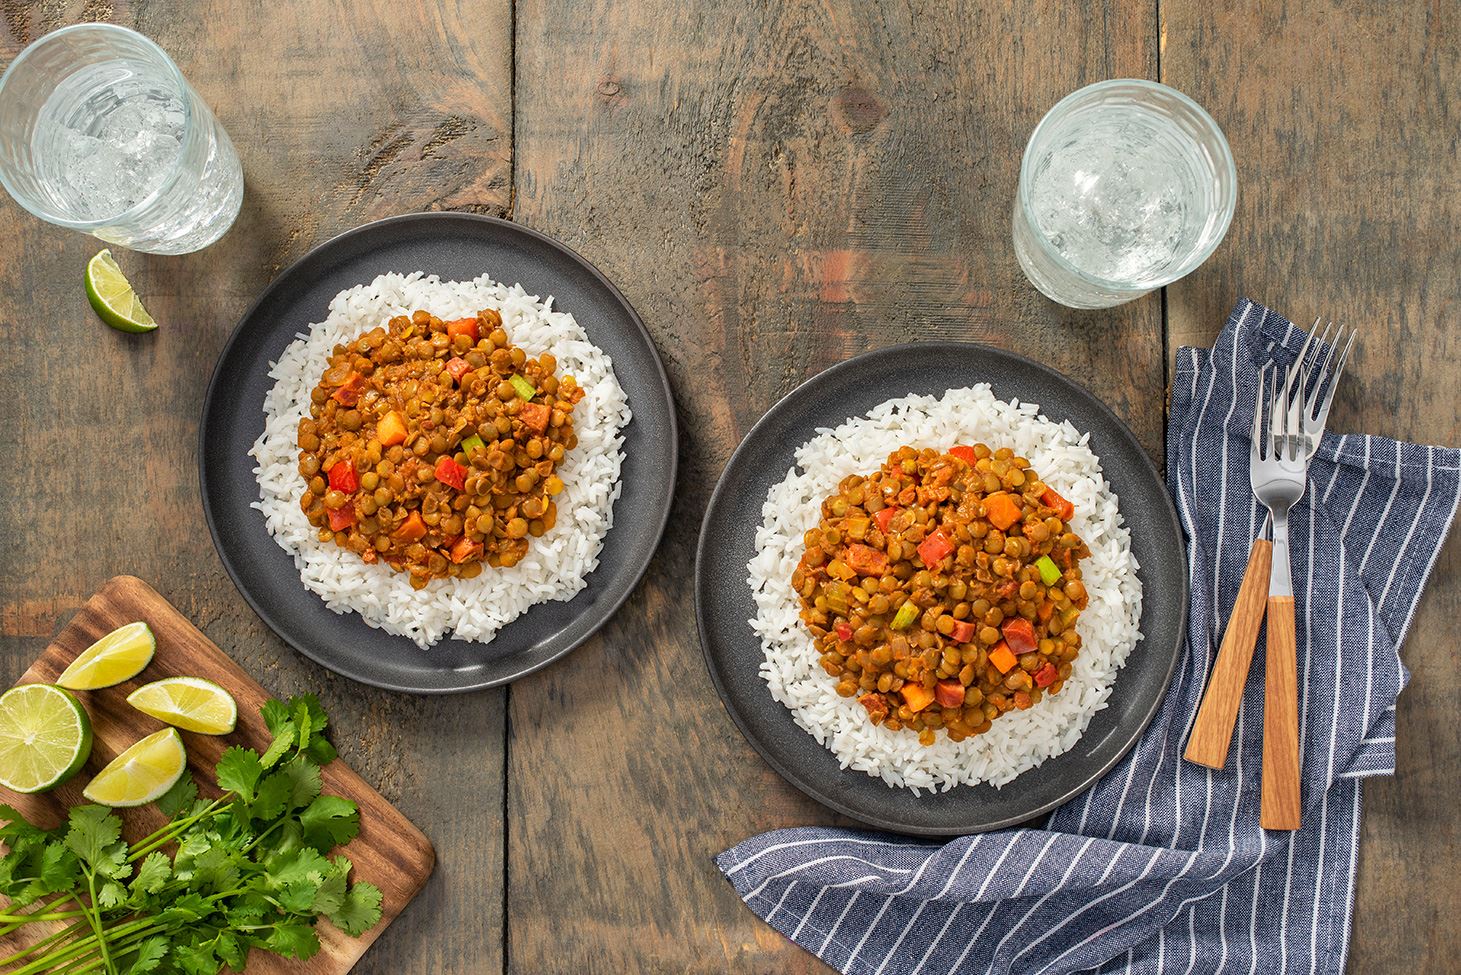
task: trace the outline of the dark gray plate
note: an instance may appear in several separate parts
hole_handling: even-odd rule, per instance
[[[783,398],[749,432],[724,471],[705,516],[697,557],[696,604],[701,643],[712,678],[729,713],[750,743],[788,781],[829,808],[880,828],[918,835],[958,835],[1005,827],[1045,812],[1088,788],[1123,756],[1152,718],[1172,676],[1184,631],[1188,594],[1184,549],[1176,514],[1158,472],[1127,427],[1091,393],[1051,369],[1014,354],[975,344],[915,343],[870,352],[824,371]],[[790,711],[773,699],[758,670],[764,652],[748,622],[755,612],[746,570],[767,492],[794,465],[794,451],[820,428],[834,426],[889,399],[914,394],[934,394],[987,381],[997,397],[1039,403],[1043,414],[1056,422],[1067,419],[1088,434],[1128,525],[1144,591],[1140,641],[1119,673],[1109,701],[1074,748],[1025,773],[999,790],[983,785],[918,796],[857,771],[842,771],[835,757],[795,724]]]
[[[670,388],[654,346],[636,313],[610,282],[583,258],[542,234],[503,220],[463,213],[421,213],[382,220],[350,231],[314,249],[280,275],[240,321],[219,359],[207,393],[200,429],[200,474],[205,514],[218,553],[237,587],[261,618],[292,647],[344,676],[388,689],[427,693],[464,691],[502,684],[540,668],[575,648],[607,621],[636,586],[660,540],[670,509],[677,459],[676,421]],[[423,651],[410,641],[368,626],[357,614],[337,615],[302,585],[292,561],[267,532],[262,515],[250,506],[258,495],[249,448],[263,429],[262,401],[271,384],[267,370],[294,336],[325,316],[332,296],[386,271],[436,273],[446,280],[472,278],[484,273],[542,296],[554,295],[554,307],[574,314],[592,341],[610,355],[634,415],[625,432],[622,494],[614,507],[615,522],[586,588],[570,601],[539,604],[500,631],[488,646],[448,638]]]

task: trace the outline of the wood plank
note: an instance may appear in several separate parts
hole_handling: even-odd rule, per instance
[[[1364,330],[1331,416],[1330,428],[1454,445],[1461,441],[1461,332],[1456,326],[1461,264],[1461,196],[1456,187],[1456,107],[1461,101],[1461,32],[1438,4],[1302,3],[1242,8],[1187,0],[1162,0],[1163,79],[1202,102],[1226,130],[1238,166],[1239,202],[1230,236],[1207,265],[1168,291],[1170,346],[1210,343],[1238,294],[1248,294],[1306,325],[1321,313]],[[1445,920],[1461,897],[1461,878],[1454,869],[1461,832],[1453,807],[1461,776],[1461,729],[1454,720],[1452,621],[1461,615],[1461,547],[1454,533],[1442,551],[1402,652],[1413,678],[1398,704],[1398,775],[1365,782],[1365,810],[1349,971],[1453,972],[1461,935]]]
[[[49,793],[23,796],[0,787],[0,801],[16,808],[31,822],[48,829],[64,823],[68,807],[86,802],[82,792],[88,780],[128,746],[165,726],[131,707],[125,698],[142,684],[167,677],[190,676],[212,680],[232,693],[239,707],[238,727],[226,737],[184,733],[189,770],[204,795],[217,796],[213,770],[225,748],[239,745],[263,753],[271,739],[259,711],[271,695],[142,580],[128,575],[110,579],[80,610],[21,678],[21,683],[53,683],[81,652],[115,628],[140,620],[149,624],[158,644],[153,660],[139,677],[102,690],[77,693],[92,720],[94,739],[90,758],[77,776]],[[351,881],[373,883],[383,892],[381,923],[355,939],[326,923],[318,926],[321,950],[307,962],[297,963],[263,952],[251,953],[246,975],[344,975],[419,892],[434,868],[435,855],[428,838],[342,760],[323,769],[323,792],[356,801],[360,816],[360,835],[336,852],[352,862]],[[134,843],[168,822],[154,805],[133,809],[119,810],[127,839]],[[29,925],[0,940],[0,949],[8,955],[63,926]]]
[[[33,220],[7,201],[0,210],[0,332],[10,339],[0,372],[6,394],[0,425],[0,534],[7,548],[0,584],[0,677],[13,681],[93,588],[119,571],[142,575],[250,672],[280,694],[316,691],[344,731],[337,743],[352,766],[431,835],[449,868],[437,871],[421,897],[360,965],[359,972],[476,972],[501,967],[503,694],[491,692],[466,698],[414,698],[376,691],[334,677],[274,639],[236,593],[211,548],[197,495],[196,438],[203,393],[217,354],[238,317],[277,271],[320,241],[373,218],[426,209],[459,208],[501,214],[511,195],[510,9],[508,0],[283,4],[208,0],[72,2],[4,5],[0,54],[7,61],[28,41],[57,25],[101,17],[140,28],[170,52],[228,129],[243,160],[247,192],[239,222],[219,243],[196,255],[157,258],[119,252],[119,259],[163,327],[146,337],[116,334],[96,321],[80,288],[83,265],[101,243]]]
[[[780,780],[738,735],[709,684],[696,642],[690,591],[697,527],[716,476],[746,429],[778,398],[818,371],[866,349],[922,338],[983,340],[1039,357],[1086,383],[1128,420],[1154,457],[1160,455],[1164,374],[1158,296],[1100,315],[1057,309],[1027,285],[1011,253],[1010,204],[1021,152],[1038,117],[1071,88],[1108,76],[1155,76],[1155,10],[1152,4],[992,5],[956,11],[939,2],[632,5],[541,0],[517,6],[516,218],[579,249],[623,289],[648,323],[672,373],[685,432],[679,493],[668,536],[644,584],[601,636],[562,663],[512,686],[509,761],[509,968],[514,971],[808,972],[828,970],[753,917],[715,870],[709,857],[761,829],[835,820]]]

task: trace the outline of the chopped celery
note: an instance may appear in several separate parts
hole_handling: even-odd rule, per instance
[[[461,440],[460,450],[470,458],[472,451],[480,448],[485,449],[485,443],[479,435],[475,434]]]
[[[536,393],[536,388],[527,380],[523,377],[515,374],[509,380],[518,396],[525,400],[531,400]]]
[[[890,625],[892,630],[902,630],[908,628],[917,618],[919,614],[918,607],[910,600],[904,602],[899,608]]]
[[[1051,586],[1061,578],[1061,572],[1053,561],[1047,556],[1043,556],[1036,561],[1035,566],[1039,571],[1043,583],[1047,586]]]

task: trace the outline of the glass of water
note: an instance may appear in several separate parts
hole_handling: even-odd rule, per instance
[[[198,250],[220,238],[233,222],[242,203],[243,181],[238,155],[224,130],[163,49],[139,33],[109,24],[82,24],[51,32],[22,51],[0,78],[0,183],[24,209],[50,223],[92,233],[103,240],[138,251],[175,255]]]
[[[1012,218],[1015,252],[1028,279],[1048,298],[1074,308],[1099,308],[1117,305],[1180,279],[1205,261],[1225,235],[1233,216],[1236,199],[1236,173],[1229,146],[1220,128],[1200,106],[1178,91],[1158,83],[1134,79],[1117,79],[1087,86],[1065,97],[1038,123],[1025,150]]]

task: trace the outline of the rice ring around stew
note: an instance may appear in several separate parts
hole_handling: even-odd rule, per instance
[[[934,396],[916,395],[890,400],[832,429],[822,429],[796,451],[796,466],[768,492],[756,538],[756,554],[747,565],[757,612],[750,624],[761,639],[764,658],[760,671],[775,699],[790,709],[796,723],[836,756],[843,768],[864,772],[898,788],[945,791],[959,785],[1005,785],[1027,770],[1072,748],[1109,697],[1116,674],[1139,639],[1142,588],[1119,505],[1083,435],[1070,422],[1056,423],[1039,414],[1037,405],[997,400],[987,383]],[[1076,506],[1071,525],[1092,551],[1081,563],[1089,601],[1076,626],[1083,643],[1072,674],[1058,695],[1046,695],[1030,709],[1003,714],[988,732],[956,743],[941,735],[931,747],[919,744],[916,735],[873,725],[857,699],[840,697],[799,614],[801,606],[790,579],[804,549],[803,535],[819,521],[820,506],[846,476],[875,470],[900,446],[938,449],[981,442],[993,448],[1009,446],[1039,471],[1043,480]]]
[[[325,321],[315,323],[287,347],[268,373],[275,383],[264,399],[265,429],[251,448],[261,499],[252,505],[262,512],[274,541],[292,556],[304,585],[337,613],[357,612],[368,624],[428,647],[450,632],[457,638],[488,644],[499,629],[538,603],[569,600],[583,589],[598,560],[620,490],[624,429],[632,415],[609,356],[592,344],[571,314],[553,310],[552,302],[491,280],[486,274],[469,281],[447,281],[415,272],[383,274],[368,284],[342,291],[331,301]],[[406,576],[381,563],[370,565],[332,541],[321,541],[298,504],[305,486],[298,469],[297,424],[309,412],[310,392],[319,381],[332,349],[396,316],[423,309],[444,319],[465,317],[487,308],[498,310],[512,344],[557,356],[560,374],[572,374],[586,395],[573,412],[578,441],[556,470],[564,485],[555,526],[533,541],[525,558],[512,568],[487,569],[473,579],[437,579],[418,592]]]

